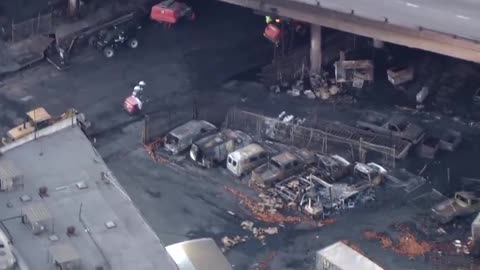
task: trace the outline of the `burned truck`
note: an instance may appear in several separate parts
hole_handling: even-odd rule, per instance
[[[230,153],[248,145],[252,143],[252,138],[244,132],[236,130],[226,129],[220,132],[203,138],[192,144],[190,151],[190,157],[194,162],[203,167],[209,168],[219,164],[225,161]]]
[[[260,166],[252,171],[251,181],[257,185],[263,187],[271,187],[276,183],[300,172],[304,169],[310,164],[314,164],[315,160],[313,153],[308,153],[308,151],[302,150],[297,151],[286,151],[279,154],[273,157],[266,163]]]
[[[188,149],[192,144],[194,142],[209,135],[211,135],[217,132],[217,128],[212,124],[206,121],[202,120],[190,120],[184,124],[179,126],[172,130],[165,136],[164,141],[165,141],[164,146],[167,151],[175,155],[184,151]]]
[[[433,216],[439,223],[444,224],[449,222],[458,217],[466,216],[471,215],[480,211],[480,192],[474,192],[460,191],[455,193],[454,197],[441,202],[436,205],[432,208]]]
[[[357,122],[357,127],[362,129],[376,133],[398,137],[402,139],[416,144],[422,140],[425,135],[424,130],[419,126],[408,121],[405,117],[399,116],[395,116],[389,117],[386,115],[378,112],[372,111],[365,111]]]

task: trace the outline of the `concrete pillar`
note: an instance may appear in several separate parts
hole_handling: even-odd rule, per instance
[[[317,73],[321,72],[322,58],[322,45],[321,26],[312,24],[311,27],[311,38],[310,59],[310,71],[313,73]]]
[[[380,40],[376,39],[373,39],[373,47],[377,49],[383,49],[384,47],[384,42]]]
[[[69,15],[73,17],[77,15],[79,7],[79,0],[68,0],[68,11]]]

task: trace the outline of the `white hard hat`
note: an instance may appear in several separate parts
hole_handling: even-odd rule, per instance
[[[134,91],[140,91],[141,89],[141,87],[137,85],[137,86],[134,87]]]
[[[146,83],[144,81],[140,81],[139,84],[139,86],[146,86]]]

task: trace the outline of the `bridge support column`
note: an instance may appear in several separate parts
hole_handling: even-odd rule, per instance
[[[321,72],[322,66],[322,45],[321,26],[313,24],[311,24],[311,38],[310,59],[310,72],[314,73],[318,73]]]
[[[384,47],[384,42],[382,40],[374,39],[373,40],[373,47],[377,49],[383,49]]]
[[[79,6],[80,2],[79,0],[68,0],[68,11],[70,16],[75,17],[78,13]]]

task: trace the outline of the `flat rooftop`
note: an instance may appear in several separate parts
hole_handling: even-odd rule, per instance
[[[141,215],[128,196],[89,141],[77,126],[64,128],[52,134],[24,144],[5,152],[0,158],[0,167],[2,162],[10,164],[23,176],[14,182],[13,190],[0,192],[0,218],[7,233],[17,251],[17,256],[24,260],[30,269],[43,270],[56,269],[51,261],[52,250],[56,250],[57,256],[70,257],[79,257],[82,269],[94,269],[98,266],[102,266],[106,269],[123,270],[163,270],[178,269],[157,236]],[[44,226],[44,231],[35,235],[28,223],[22,223],[22,217],[28,213],[31,219],[40,220]],[[76,228],[74,234],[67,234],[67,229],[70,225]],[[40,196],[39,188],[47,187],[46,196]],[[62,246],[73,247],[74,251],[68,249],[57,251]]]

